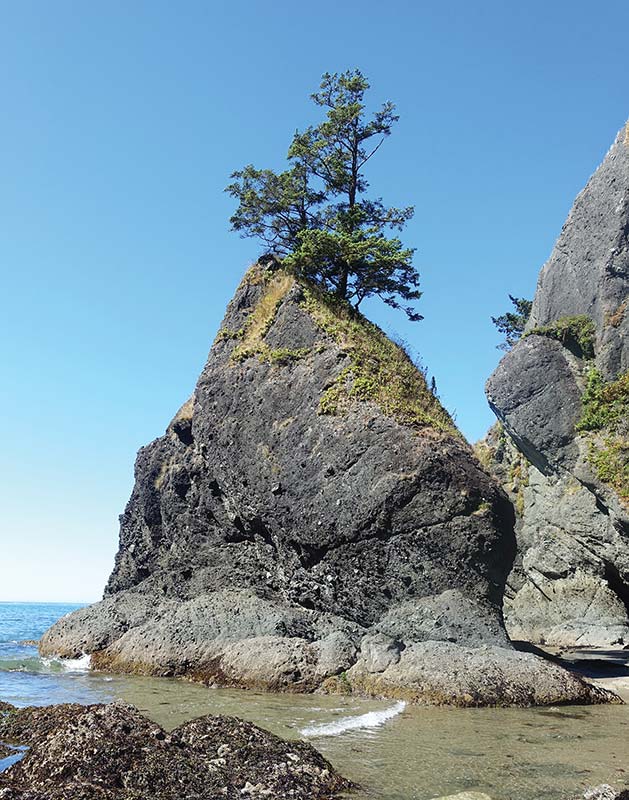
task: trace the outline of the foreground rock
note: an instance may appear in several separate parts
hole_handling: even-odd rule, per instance
[[[168,734],[132,707],[116,703],[90,706],[68,705],[0,711],[0,739],[28,747],[23,759],[0,775],[0,799],[5,800],[182,800],[202,800],[256,798],[332,798],[351,787],[314,748],[304,742],[287,742],[247,722],[232,717],[208,716],[189,721]]]
[[[606,646],[629,643],[629,135],[623,128],[604,161],[575,202],[550,259],[541,271],[526,335],[503,359],[487,384],[488,400],[501,422],[481,448],[489,468],[509,492],[519,512],[517,527],[519,551],[508,585],[504,614],[511,637],[556,646]]]
[[[575,800],[629,800],[629,790],[618,790],[608,784],[604,784],[599,786],[591,788],[584,793],[581,798],[575,798]]]
[[[120,547],[103,601],[61,620],[41,639],[41,653],[73,657],[89,652],[96,669],[158,675],[182,675],[211,684],[291,691],[357,691],[391,695],[408,694],[420,702],[476,703],[601,701],[602,695],[574,678],[557,681],[555,668],[513,652],[504,630],[501,611],[504,583],[514,557],[513,510],[504,494],[482,468],[408,356],[365,319],[282,272],[257,267],[249,272],[233,299],[193,396],[173,419],[165,435],[138,452],[133,493],[121,521]],[[445,679],[452,661],[469,662],[464,679]],[[502,694],[504,672],[508,673],[508,691]]]

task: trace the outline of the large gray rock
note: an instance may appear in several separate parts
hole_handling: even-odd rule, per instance
[[[103,601],[60,620],[42,639],[41,652],[72,657],[86,651],[96,668],[159,675],[184,675],[209,683],[281,690],[348,689],[352,670],[388,676],[378,684],[356,679],[355,689],[395,694],[402,691],[422,659],[408,657],[409,648],[425,641],[449,644],[429,656],[434,678],[423,699],[457,702],[458,683],[438,694],[439,658],[449,662],[453,652],[476,653],[469,679],[489,686],[476,702],[497,702],[503,677],[492,667],[485,676],[482,663],[522,663],[522,670],[512,669],[514,686],[505,701],[600,699],[601,695],[577,680],[556,683],[554,671],[541,660],[532,672],[527,659],[510,649],[501,614],[504,583],[514,557],[513,512],[504,494],[482,468],[409,359],[377,329],[280,272],[251,271],[234,297],[191,400],[178,412],[164,436],[139,451],[132,496],[121,519],[120,547]]]
[[[565,315],[587,315],[594,320],[597,332],[596,351],[597,364],[609,379],[629,369],[629,126],[624,126],[601,165],[576,199],[549,260],[541,269],[528,328],[549,324]]]
[[[518,512],[516,528],[519,550],[505,589],[504,608],[505,623],[511,638],[556,646],[611,646],[629,641],[629,622],[621,576],[629,573],[629,551],[625,537],[617,530],[609,514],[603,513],[594,493],[570,474],[544,474],[526,460],[499,426],[495,426],[479,449],[479,454],[508,493]]]
[[[578,453],[574,438],[575,424],[581,412],[581,389],[577,381],[579,366],[574,365],[575,357],[557,341],[541,336],[532,335],[525,338],[504,357],[487,384],[487,395],[491,407],[503,422],[504,427],[523,454],[542,471],[547,472],[562,466],[573,466]]]
[[[522,454],[526,461],[527,481],[517,491],[519,518],[516,524],[519,550],[506,594],[505,615],[511,636],[556,645],[605,645],[629,642],[629,512],[626,503],[592,465],[591,448],[597,437],[577,431],[588,371],[595,367],[609,381],[629,370],[629,127],[621,131],[605,159],[576,200],[550,258],[541,271],[526,334],[503,359],[486,385],[488,399],[514,449],[499,444],[495,432],[487,439],[488,466],[509,492],[510,479],[504,464],[519,465]],[[594,324],[594,360],[585,358],[577,351],[534,331],[566,317],[587,315]]]
[[[568,698],[574,703],[608,702],[611,698],[605,690],[592,688],[575,675],[534,655],[492,646],[480,648],[466,648],[447,642],[430,641],[409,645],[398,658],[382,669],[381,663],[375,668],[369,658],[362,658],[347,672],[347,678],[353,686],[375,694],[389,694],[409,700],[438,705],[450,704],[462,707],[481,706],[528,706],[557,704],[559,698]],[[523,672],[528,678],[523,681]]]

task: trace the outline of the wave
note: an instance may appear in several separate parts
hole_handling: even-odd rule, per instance
[[[57,664],[61,665],[62,670],[68,672],[85,672],[90,669],[91,657],[89,654],[85,654],[75,659],[64,659],[56,657],[48,659],[42,658],[43,663]]]
[[[41,672],[46,670],[41,660],[37,657],[25,657],[23,658],[0,658],[0,671],[5,672]]]
[[[333,736],[352,730],[368,728],[375,728],[381,726],[388,720],[402,713],[406,706],[405,701],[399,701],[389,708],[379,711],[372,711],[361,715],[345,717],[336,721],[329,723],[324,723],[308,726],[300,730],[301,735],[308,737]]]
[[[0,658],[0,671],[5,672],[42,673],[85,672],[89,670],[91,658],[89,655],[84,655],[76,659],[63,659],[55,657],[49,658],[41,658],[37,656],[4,658]]]

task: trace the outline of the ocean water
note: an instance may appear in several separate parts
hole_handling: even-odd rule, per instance
[[[46,629],[60,618],[82,606],[73,604],[13,603],[0,603],[0,699],[18,706],[66,702],[100,702],[100,692],[92,691],[87,677],[88,659],[66,662],[55,659],[43,659],[39,657],[37,646],[31,643],[38,640]]]
[[[441,709],[412,707],[400,702],[366,700],[342,697],[278,695],[223,689],[212,689],[182,681],[106,675],[90,672],[88,657],[69,662],[39,658],[36,647],[24,641],[38,639],[50,624],[79,605],[0,603],[0,699],[19,706],[67,702],[92,703],[120,699],[131,703],[168,730],[189,719],[208,713],[234,714],[250,720],[286,738],[303,738],[313,743],[343,774],[362,785],[355,800],[426,800],[465,791],[485,792],[494,800],[566,800],[599,783],[629,786],[629,706],[569,707],[529,709]],[[629,701],[629,678],[614,683]]]

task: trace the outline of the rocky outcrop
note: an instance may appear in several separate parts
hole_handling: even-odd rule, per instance
[[[621,702],[617,698],[604,690],[594,688],[564,668],[550,663],[534,655],[494,646],[470,648],[447,642],[428,641],[408,645],[398,658],[375,670],[367,658],[362,658],[346,674],[351,685],[368,694],[391,696],[425,704],[465,707],[486,706],[540,706],[566,702],[586,704],[592,703]]]
[[[594,492],[571,475],[546,475],[527,461],[498,423],[477,448],[480,457],[506,490],[516,509],[516,532],[518,551],[513,568],[507,580],[504,599],[504,618],[510,638],[559,647],[592,646],[605,647],[629,642],[629,624],[624,589],[618,571],[626,565],[626,543],[624,537],[601,507]]]
[[[629,138],[623,128],[604,161],[575,202],[551,256],[541,271],[529,322],[524,336],[501,362],[487,384],[487,399],[502,424],[481,447],[489,467],[509,491],[513,469],[527,476],[511,492],[520,513],[517,525],[519,553],[509,581],[505,604],[506,625],[512,637],[561,646],[628,644],[629,638],[629,310]]]
[[[0,713],[0,738],[21,747],[21,759],[0,774],[0,797],[4,800],[178,800],[185,798],[204,800],[255,798],[282,799],[286,797],[331,799],[352,788],[311,745],[301,742],[288,742],[250,723],[233,717],[207,716],[189,721],[168,733],[140,714],[134,707],[115,703],[110,705],[68,705],[20,709],[5,707]]]
[[[541,270],[528,327],[529,331],[550,324],[567,315],[586,315],[594,321],[596,332],[596,364],[609,379],[629,370],[629,315],[627,306],[629,299],[628,283],[629,279],[629,129],[626,125],[619,133],[604,160],[575,201],[550,258]]]
[[[184,675],[207,683],[288,691],[349,690],[405,696],[421,702],[484,703],[583,700],[599,701],[603,695],[545,664],[513,652],[504,630],[501,611],[504,583],[514,557],[513,512],[504,494],[483,470],[408,356],[362,317],[281,271],[257,267],[249,272],[230,305],[192,398],[178,412],[164,436],[139,451],[132,496],[121,519],[120,547],[103,601],[60,620],[41,640],[41,653],[71,657],[90,652],[94,668],[157,675]],[[445,666],[469,660],[470,665],[456,677]]]
[[[629,789],[618,790],[608,784],[604,784],[588,789],[584,794],[573,800],[629,800]]]

